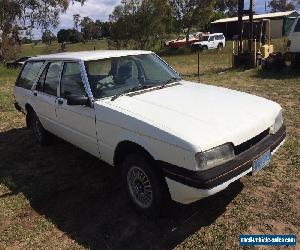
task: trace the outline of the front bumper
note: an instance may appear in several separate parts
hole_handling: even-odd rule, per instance
[[[167,181],[172,199],[183,203],[189,203],[202,198],[216,193],[226,188],[231,183],[245,175],[252,172],[253,161],[260,157],[265,152],[270,149],[272,154],[282,145],[286,135],[286,131],[285,126],[282,126],[280,130],[275,134],[270,134],[253,146],[238,155],[231,161],[218,166],[211,169],[200,172],[189,170],[162,162],[160,163]],[[192,192],[192,199],[188,197]],[[186,193],[186,198],[184,198],[184,193]],[[196,193],[198,193],[198,199],[196,194]],[[175,198],[179,196],[181,198]]]

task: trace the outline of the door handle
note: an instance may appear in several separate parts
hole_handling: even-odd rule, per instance
[[[63,100],[62,99],[58,99],[58,104],[61,105],[63,104]]]

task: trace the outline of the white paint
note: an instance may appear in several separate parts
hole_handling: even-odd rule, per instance
[[[32,57],[27,61],[36,60],[83,60],[81,61],[97,60],[116,57],[120,57],[132,55],[150,54],[154,52],[149,51],[131,50],[97,50],[95,51],[90,51],[70,52],[58,53],[46,55],[42,55],[34,57]]]
[[[210,149],[228,142],[238,145],[252,138],[273,125],[276,117],[282,109],[278,104],[260,97],[216,86],[180,81],[179,84],[171,84],[162,89],[156,88],[129,96],[123,95],[112,101],[110,96],[96,101],[93,108],[78,106],[68,106],[63,98],[63,104],[58,104],[58,99],[61,100],[58,86],[58,97],[51,96],[41,93],[34,94],[37,90],[26,91],[21,88],[15,87],[15,96],[17,101],[23,109],[26,103],[32,104],[44,127],[51,132],[90,153],[113,165],[114,152],[118,144],[123,141],[133,142],[143,147],[156,159],[191,170],[197,171],[195,159],[195,153]],[[196,200],[216,193],[224,189],[231,183],[247,173],[247,171],[211,190],[201,190],[192,188],[168,179],[167,181],[172,198],[177,201],[184,203],[189,203]],[[147,54],[153,52],[127,51],[96,51],[91,52],[83,52],[58,54],[38,57],[30,60],[78,60],[83,65],[81,60],[92,60],[110,57],[130,55]],[[87,78],[83,77],[86,90],[89,89]]]
[[[205,46],[209,49],[214,49],[218,48],[218,45],[221,44],[225,47],[225,35],[224,37],[223,33],[213,33],[208,35],[208,40],[206,41],[202,41],[196,42],[192,45],[198,45],[202,47]],[[220,36],[222,36],[222,39],[217,38]]]
[[[293,11],[280,12],[270,13],[254,15],[253,17],[254,21],[256,19],[267,19],[274,18],[285,17],[290,15],[298,11],[293,10]],[[238,17],[232,17],[230,18],[226,18],[217,20],[211,23],[219,23],[234,22],[238,21]],[[243,20],[249,20],[249,16],[243,16]]]
[[[290,33],[288,37],[288,38],[291,42],[291,45],[289,51],[293,53],[300,53],[300,32],[295,32],[295,29],[297,22],[300,22],[300,17],[298,17],[295,21],[293,25]]]
[[[225,189],[231,184],[252,171],[252,167],[246,171],[235,177],[222,184],[211,189],[199,189],[188,186],[185,185],[172,180],[166,177],[166,181],[169,189],[171,197],[173,200],[183,204],[188,204],[204,198],[215,194]]]

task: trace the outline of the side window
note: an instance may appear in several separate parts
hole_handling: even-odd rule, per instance
[[[211,36],[209,39],[210,42],[214,41],[214,36]]]
[[[80,66],[78,63],[74,62],[66,62],[63,69],[61,81],[61,97],[65,98],[70,95],[82,96],[86,96],[82,79],[81,75]]]
[[[22,72],[16,83],[16,86],[25,88],[26,89],[31,89],[32,86],[36,78],[36,77],[40,70],[44,62],[43,61],[39,61],[35,62],[31,61],[33,62],[27,62],[24,67]]]
[[[47,72],[44,83],[44,92],[50,95],[52,95],[56,96],[57,94],[57,87],[59,83],[60,74],[61,70],[62,62],[53,62],[49,63]]]
[[[300,32],[300,19],[298,19],[297,23],[294,29],[294,32]]]

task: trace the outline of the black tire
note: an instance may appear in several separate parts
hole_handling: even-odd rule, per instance
[[[296,55],[292,55],[291,62],[291,69],[294,70],[300,69],[300,55],[298,55],[298,58]]]
[[[34,137],[36,142],[42,146],[45,146],[50,144],[51,138],[50,133],[45,130],[40,121],[38,117],[34,111],[31,111],[29,114],[30,126],[33,132]]]
[[[219,51],[220,50],[223,48],[223,43],[219,43],[217,47]]]
[[[123,183],[126,189],[127,194],[132,204],[137,211],[142,213],[148,216],[156,216],[161,215],[164,207],[168,204],[169,200],[167,185],[162,175],[158,169],[154,166],[155,162],[149,157],[143,154],[131,154],[127,157],[126,157],[122,164],[122,175]]]

